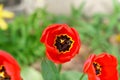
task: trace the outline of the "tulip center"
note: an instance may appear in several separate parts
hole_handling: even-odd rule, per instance
[[[8,75],[6,71],[4,66],[2,64],[0,67],[0,80],[11,80],[10,76]]]
[[[55,42],[54,45],[59,51],[60,52],[69,52],[74,42],[71,37],[65,34],[60,35],[56,36]]]
[[[99,63],[95,62],[94,61],[93,65],[95,69],[96,74],[97,76],[101,75],[101,72],[102,68],[100,67],[102,67]]]

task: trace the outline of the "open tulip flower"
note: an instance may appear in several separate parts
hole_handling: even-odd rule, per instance
[[[0,80],[22,80],[20,76],[20,68],[17,62],[16,61],[11,55],[4,51],[0,50]]]
[[[81,45],[79,36],[77,32],[74,28],[70,28],[67,24],[54,24],[49,26],[43,31],[40,41],[44,43],[46,47],[46,54],[49,59],[56,63],[64,63],[71,60],[71,57],[72,59],[75,55],[76,54],[79,52],[80,46]]]
[[[118,80],[118,76],[117,65],[117,59],[113,56],[109,54],[105,53],[103,53],[97,56],[93,54],[91,55],[85,63],[84,66],[84,72],[88,74],[88,79],[91,80]]]

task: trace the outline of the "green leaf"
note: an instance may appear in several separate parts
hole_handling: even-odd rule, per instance
[[[68,71],[61,74],[61,80],[80,80],[80,76],[81,77],[83,73],[78,72],[74,71]],[[87,76],[85,75],[82,80],[87,80]]]
[[[41,73],[34,69],[35,68],[29,67],[23,67],[22,70],[21,75],[23,79],[24,80],[43,80]]]
[[[118,0],[112,0],[113,2],[114,13],[118,14],[120,12],[120,8],[118,7],[120,7],[119,2]]]
[[[59,73],[57,69],[57,68],[54,63],[46,59],[44,59],[41,64],[41,69],[42,67],[41,71],[42,69],[42,73],[44,80],[59,80]]]

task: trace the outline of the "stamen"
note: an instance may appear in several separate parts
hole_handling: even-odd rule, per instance
[[[63,38],[62,40],[61,38],[60,40],[63,45],[64,41]]]
[[[0,67],[0,80],[11,80],[10,76],[8,75],[6,71],[4,66],[2,64]]]
[[[74,42],[71,37],[66,34],[64,34],[56,36],[54,45],[56,49],[57,48],[59,51],[59,52],[66,53],[64,52],[70,51],[71,48]]]
[[[97,76],[101,75],[102,67],[99,63],[95,62],[94,61],[93,65],[95,69],[96,73]]]

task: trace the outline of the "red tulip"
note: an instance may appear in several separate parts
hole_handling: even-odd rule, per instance
[[[4,51],[0,50],[0,80],[22,80],[20,76],[20,68],[17,62],[16,61],[11,55]]]
[[[109,54],[105,53],[103,53],[97,56],[93,54],[91,55],[85,63],[84,66],[84,72],[88,74],[88,79],[91,80],[118,80],[118,75],[117,66],[118,62],[117,64],[117,59],[113,56]]]
[[[48,26],[43,32],[40,41],[44,43],[46,47],[46,54],[49,59],[56,63],[64,63],[71,60],[71,57],[72,59],[75,55],[76,54],[79,52],[80,46],[81,42],[80,44],[80,39],[78,34],[76,30],[74,28],[70,28],[68,25],[64,24],[55,24]]]

